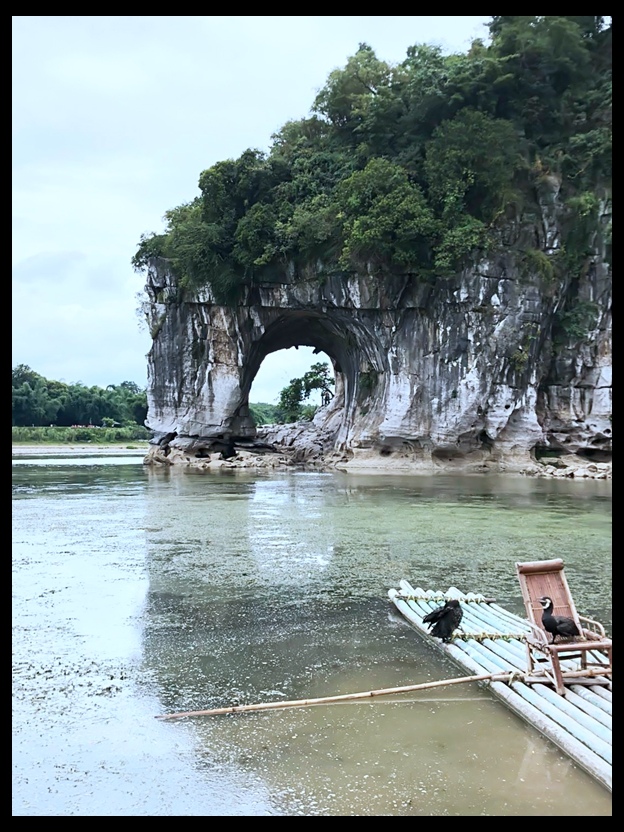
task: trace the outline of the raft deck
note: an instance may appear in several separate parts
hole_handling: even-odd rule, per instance
[[[430,642],[434,644],[455,663],[472,674],[510,672],[509,681],[482,682],[513,711],[561,749],[577,764],[608,789],[612,791],[612,681],[606,676],[572,678],[566,681],[565,695],[559,695],[543,676],[528,676],[525,637],[532,632],[528,621],[511,613],[482,595],[471,593],[465,594],[453,587],[446,592],[414,588],[405,580],[401,580],[398,589],[389,589],[389,598],[410,624]],[[463,619],[451,642],[446,644],[431,636],[421,618],[451,597],[459,600],[463,610]],[[560,662],[565,669],[575,670],[578,660]],[[604,656],[594,653],[595,661],[604,662]]]

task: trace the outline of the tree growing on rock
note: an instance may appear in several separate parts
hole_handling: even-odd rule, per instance
[[[327,404],[331,398],[334,380],[330,375],[329,364],[320,362],[311,366],[310,370],[302,377],[293,379],[280,393],[276,414],[277,422],[281,424],[291,423],[302,420],[311,420],[317,410],[316,406],[304,403],[315,389],[320,391],[323,405]]]

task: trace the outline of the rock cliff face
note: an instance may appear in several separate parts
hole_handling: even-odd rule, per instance
[[[580,277],[555,281],[522,256],[524,238],[538,239],[541,252],[554,252],[559,244],[558,220],[545,203],[539,221],[516,232],[511,224],[506,250],[451,278],[432,283],[420,280],[417,275],[327,277],[286,272],[280,282],[253,284],[232,309],[216,303],[209,289],[183,297],[165,261],[154,262],[148,272],[145,309],[154,341],[148,357],[148,427],[154,431],[152,457],[175,452],[171,458],[202,458],[235,442],[257,438],[247,405],[250,388],[264,358],[271,352],[296,345],[314,346],[331,357],[336,377],[335,395],[330,404],[318,412],[309,430],[281,428],[260,438],[293,448],[298,458],[315,457],[349,468],[395,465],[421,471],[458,467],[464,470],[529,470],[538,455],[579,455],[599,463],[611,462],[612,381],[611,275],[600,251],[596,251]]]

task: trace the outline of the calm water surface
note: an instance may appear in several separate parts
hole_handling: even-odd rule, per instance
[[[151,471],[134,458],[92,458],[66,460],[20,459],[13,464],[13,815],[155,816],[384,815],[610,816],[611,795],[486,691],[473,684],[367,701],[234,715],[161,721],[155,715],[236,704],[314,697],[421,683],[465,674],[420,639],[389,603],[386,592],[404,577],[417,587],[483,592],[519,614],[524,612],[514,570],[515,561],[563,556],[578,610],[611,626],[611,483],[504,478],[371,476],[338,474]]]

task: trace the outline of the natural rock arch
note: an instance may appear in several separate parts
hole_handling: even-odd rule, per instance
[[[539,275],[520,276],[513,260],[505,255],[436,284],[418,280],[415,275],[358,275],[294,280],[285,273],[282,281],[246,287],[239,301],[230,307],[218,304],[208,288],[182,297],[176,281],[163,261],[154,262],[148,271],[146,311],[154,343],[148,357],[148,425],[154,432],[154,446],[175,448],[188,455],[202,455],[233,439],[251,440],[257,435],[247,407],[252,381],[268,353],[298,345],[312,346],[330,356],[336,375],[336,393],[329,406],[322,408],[307,436],[315,435],[311,446],[354,468],[378,457],[392,457],[403,464],[428,468],[461,462],[477,469],[504,470],[529,463],[537,447],[611,454],[611,276],[603,262],[595,261],[579,289],[600,300],[598,320],[578,349],[552,355],[553,321],[561,299],[543,288]]]

